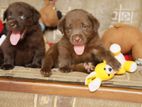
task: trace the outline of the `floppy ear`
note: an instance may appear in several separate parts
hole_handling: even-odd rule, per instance
[[[98,32],[98,31],[100,24],[98,20],[91,14],[88,14],[88,16],[90,20],[91,21],[94,28],[94,31],[97,32]]]
[[[7,8],[4,12],[3,16],[3,20],[6,20],[7,16],[8,9]]]
[[[63,17],[59,20],[58,26],[57,26],[59,30],[63,33],[64,33],[65,21],[65,16]]]
[[[33,8],[33,19],[34,23],[37,23],[39,21],[40,15],[38,11]]]

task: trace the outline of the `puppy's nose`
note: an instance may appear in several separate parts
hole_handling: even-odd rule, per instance
[[[78,36],[74,38],[74,41],[78,43],[79,42],[81,41],[81,38]]]

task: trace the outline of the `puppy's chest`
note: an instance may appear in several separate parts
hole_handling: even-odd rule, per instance
[[[27,55],[25,56],[29,56],[33,55],[33,52],[34,54],[36,49],[31,42],[23,41],[25,42],[20,42],[19,45],[18,43],[16,47],[15,45],[15,49],[16,55],[20,57],[21,55],[21,57]]]
[[[18,46],[15,46],[16,49],[22,51],[34,49],[36,47],[35,44],[37,44],[30,40],[23,40],[25,41],[21,41],[16,45]]]
[[[92,62],[93,60],[93,55],[91,51],[87,52],[84,52],[84,54],[80,55],[73,54],[72,59],[74,63],[78,63],[87,62]]]

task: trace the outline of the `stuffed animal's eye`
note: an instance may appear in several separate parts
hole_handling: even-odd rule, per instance
[[[114,72],[111,66],[107,65],[104,69],[105,70],[107,74],[112,74]]]

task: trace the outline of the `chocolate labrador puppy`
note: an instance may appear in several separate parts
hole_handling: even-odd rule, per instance
[[[6,25],[8,32],[7,38],[6,39],[3,43],[1,47],[2,53],[3,51],[4,60],[3,65],[2,63],[1,68],[6,70],[14,68],[15,65],[19,66],[36,67],[41,67],[41,61],[44,56],[45,52],[45,49],[43,35],[40,29],[39,23],[38,22],[40,15],[38,11],[34,8],[26,3],[22,2],[16,2],[9,5],[9,6],[4,13],[4,20],[6,20]]]
[[[98,35],[99,22],[98,21],[94,16],[87,12],[83,10],[79,9],[75,9],[67,13],[61,20],[58,27],[59,29],[63,34],[64,35],[62,39],[57,43],[50,48],[47,52],[44,60],[42,65],[41,72],[44,76],[49,76],[51,73],[51,69],[54,67],[58,67],[62,70],[60,71],[68,72],[74,70],[83,70],[79,68],[76,66],[82,63],[86,63],[90,62],[94,65],[103,60],[106,60],[107,63],[112,66],[114,70],[118,70],[120,66],[120,63],[115,59],[111,53],[102,46],[102,43]]]

